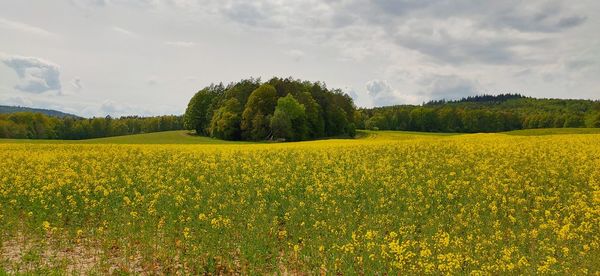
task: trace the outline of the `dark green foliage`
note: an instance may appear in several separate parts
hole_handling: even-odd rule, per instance
[[[290,94],[286,96],[278,99],[274,114],[271,118],[270,122],[270,126],[272,130],[272,137],[277,139],[294,140],[302,140],[306,138],[307,134],[305,107],[301,104]]]
[[[19,112],[10,114],[0,114],[0,138],[47,139],[61,139],[74,140],[105,137],[162,131],[183,129],[183,121],[182,116],[132,117],[122,117],[115,120],[109,116],[102,118],[94,118],[88,119],[76,117],[51,117],[41,113]]]
[[[226,89],[224,93],[224,97],[220,100],[223,101],[232,98],[236,98],[243,108],[246,103],[252,92],[257,89],[260,85],[260,79],[248,79],[242,80],[236,83],[231,83]]]
[[[215,105],[215,101],[225,90],[222,84],[217,85],[212,85],[201,90],[194,95],[190,101],[184,115],[184,126],[189,129],[194,129],[198,135],[206,135],[210,124],[213,110]]]
[[[573,115],[571,115],[565,118],[564,127],[571,127],[573,128],[584,127],[584,124],[585,125],[583,116]]]
[[[434,101],[426,103],[421,106],[405,105],[372,108],[359,110],[359,115],[355,121],[359,125],[367,129],[390,130],[402,130],[436,132],[464,132],[468,133],[481,132],[496,132],[522,129],[576,127],[599,127],[598,119],[594,119],[595,113],[600,111],[600,102],[585,100],[537,99],[525,97],[517,94],[504,94],[496,96],[487,95],[471,97],[456,101]]]
[[[222,92],[216,93],[209,87],[198,92],[199,97],[212,98],[211,108],[215,112],[201,110],[207,105],[197,104],[197,97],[192,98],[189,105],[194,107],[195,112],[209,115],[210,124],[205,130],[210,136],[231,140],[255,140],[282,139],[295,141],[319,138],[329,136],[353,136],[355,131],[355,118],[356,108],[351,98],[347,95],[338,90],[329,91],[323,84],[297,80],[290,78],[274,78],[262,84],[259,79],[249,79],[228,85]],[[187,120],[186,128],[191,129],[204,128],[199,121]],[[230,107],[222,109],[226,105],[231,105],[230,99],[235,99],[239,105],[234,111]],[[211,97],[203,94],[207,92],[216,94]],[[297,110],[302,110],[302,115],[298,115]]]
[[[240,133],[240,122],[241,124],[240,109],[241,109],[239,101],[235,98],[231,98],[223,103],[221,107],[215,111],[210,124],[210,136],[218,138],[228,140],[239,140],[241,136]]]
[[[600,128],[600,111],[597,112],[597,113],[592,116],[591,125],[591,127]]]
[[[253,91],[248,98],[245,108],[242,114],[241,130],[243,140],[263,140],[267,139],[270,132],[269,125],[270,118],[274,111],[277,100],[277,92],[273,86],[269,84],[263,84]]]

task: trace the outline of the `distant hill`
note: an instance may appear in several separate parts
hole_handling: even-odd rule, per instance
[[[0,114],[14,113],[19,112],[24,112],[41,113],[49,116],[63,118],[68,117],[77,118],[81,118],[80,116],[55,110],[45,109],[33,108],[17,106],[8,106],[0,105]]]

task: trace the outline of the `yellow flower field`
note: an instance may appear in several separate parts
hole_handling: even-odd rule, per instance
[[[531,274],[535,273],[600,274],[600,135],[511,136],[499,134],[480,134],[442,137],[436,136],[394,136],[382,134],[369,139],[337,140],[276,144],[216,145],[0,144],[0,272],[67,273],[175,273],[192,274],[213,273],[270,274],[274,273],[341,274]]]

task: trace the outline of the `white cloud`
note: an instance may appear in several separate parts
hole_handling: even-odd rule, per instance
[[[117,26],[113,26],[112,28],[114,31],[126,36],[132,36],[130,37],[137,36],[137,34],[131,31]]]
[[[196,43],[187,41],[169,41],[165,42],[166,45],[178,47],[182,47],[186,48],[193,47],[197,44]]]
[[[13,21],[0,17],[0,28],[10,29],[15,31],[27,33],[44,37],[51,37],[56,36],[56,34],[39,27],[33,26],[23,23],[15,21]]]
[[[108,99],[96,104],[88,104],[83,107],[81,111],[82,116],[91,117],[104,117],[108,115],[115,117],[136,115],[145,116],[152,113],[138,106],[121,103],[110,99]]]
[[[18,84],[14,87],[18,90],[33,93],[41,93],[49,91],[61,92],[60,71],[60,67],[53,63],[37,57],[11,56],[6,55],[0,56],[0,60],[7,66],[13,69],[17,74],[20,80]]]
[[[345,88],[347,89],[342,90],[347,94],[356,102],[359,98],[358,92],[356,90],[349,88]]]
[[[11,97],[4,99],[2,99],[3,105],[21,106],[28,107],[29,107],[33,106],[33,102],[29,99],[27,97],[19,96],[13,96],[15,97]]]
[[[302,51],[298,49],[291,49],[284,51],[284,53],[289,56],[295,61],[300,61],[306,54]]]

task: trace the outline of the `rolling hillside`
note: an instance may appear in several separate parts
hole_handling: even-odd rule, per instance
[[[0,139],[0,143],[25,143],[48,144],[209,144],[213,145],[220,144],[248,144],[265,143],[260,142],[230,141],[195,135],[186,130],[179,130],[175,131],[167,131],[141,134],[127,135],[112,137],[78,140],[38,139]],[[430,138],[467,135],[474,135],[472,134],[450,133],[440,133],[405,131],[384,131],[358,130],[357,135],[355,139],[329,139],[301,142],[304,143],[320,143],[330,140],[339,140],[348,141],[365,139],[370,140],[406,140],[420,138]],[[538,129],[520,130],[497,133],[496,135],[529,136],[563,135],[576,134],[600,134],[600,128],[550,128],[546,129]]]
[[[55,110],[35,108],[24,107],[18,106],[8,106],[0,105],[0,114],[14,113],[19,112],[24,112],[41,113],[49,116],[63,118],[68,117],[77,118],[81,118],[80,116]]]
[[[196,136],[185,130],[178,131],[167,131],[141,134],[127,135],[111,137],[80,140],[69,140],[47,139],[0,139],[0,143],[36,143],[43,144],[47,143],[54,144],[240,144],[245,142],[226,141],[202,136]]]

